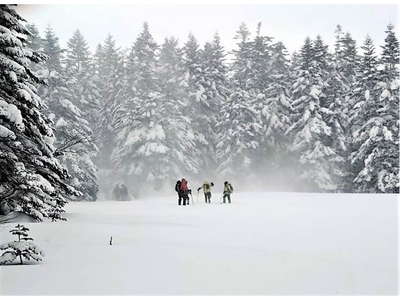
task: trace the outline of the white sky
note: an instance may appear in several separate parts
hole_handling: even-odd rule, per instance
[[[368,33],[375,42],[376,46],[382,45],[387,24],[391,22],[396,25],[398,33],[398,6],[394,4],[381,5],[373,4],[355,4],[351,5],[339,4],[328,5],[308,4],[255,4],[185,5],[177,4],[163,5],[159,4],[145,5],[128,5],[124,4],[110,5],[80,5],[76,4],[68,5],[47,5],[24,5],[19,7],[19,11],[23,17],[37,25],[42,32],[48,24],[53,27],[63,46],[75,30],[79,28],[93,50],[98,43],[103,41],[108,33],[112,34],[121,47],[130,47],[141,30],[143,21],[149,22],[150,29],[157,42],[161,43],[165,37],[173,35],[178,38],[182,45],[186,40],[188,33],[192,32],[201,43],[211,39],[214,33],[218,31],[225,46],[230,50],[234,44],[233,37],[241,22],[245,22],[254,34],[257,22],[262,21],[262,33],[273,37],[284,42],[290,52],[300,48],[306,36],[314,37],[319,33],[327,44],[333,44],[335,26],[340,23],[344,30],[350,32],[360,45]]]

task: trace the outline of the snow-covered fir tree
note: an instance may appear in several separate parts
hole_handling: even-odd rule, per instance
[[[50,109],[57,129],[58,151],[62,160],[72,177],[70,184],[83,194],[73,200],[82,200],[95,201],[97,197],[98,187],[96,179],[97,168],[93,162],[98,150],[95,144],[95,137],[92,128],[96,127],[98,116],[97,112],[98,108],[97,101],[97,97],[94,93],[93,68],[87,44],[80,32],[76,31],[68,42],[68,46],[66,50],[66,57],[63,58],[62,74],[57,72],[57,65],[60,58],[53,57],[55,63],[54,69],[49,71],[49,74],[54,75],[51,79],[56,81],[54,84],[55,90],[49,91],[48,98],[51,103]],[[55,42],[47,42],[50,45]]]
[[[259,22],[257,26],[256,36],[254,38],[252,42],[251,58],[250,63],[250,67],[252,71],[250,75],[250,79],[248,82],[252,88],[256,90],[258,94],[263,94],[265,90],[270,84],[270,79],[269,74],[271,70],[271,55],[272,38],[261,34],[261,22]]]
[[[115,145],[115,130],[114,128],[116,112],[124,99],[125,76],[123,52],[117,47],[114,38],[109,34],[104,43],[98,45],[95,55],[95,77],[94,81],[98,96],[99,110],[99,125],[96,129],[98,137],[96,141],[99,151],[96,161],[99,168],[104,168],[108,169],[112,168],[112,162],[111,155]]]
[[[282,164],[282,160],[287,160],[287,148],[289,141],[285,133],[290,125],[290,113],[292,109],[290,97],[289,64],[288,55],[285,46],[280,41],[271,45],[270,49],[269,78],[269,84],[259,96],[261,101],[257,101],[261,116],[261,123],[263,127],[260,151],[261,156],[257,163],[261,166],[266,167],[270,170],[280,168]]]
[[[10,234],[18,236],[18,240],[6,243],[0,245],[0,250],[4,251],[0,257],[0,264],[11,264],[17,261],[22,265],[26,261],[35,261],[39,262],[43,261],[44,253],[37,245],[32,242],[34,240],[28,235],[29,228],[23,225],[17,224],[14,229],[10,230]]]
[[[200,154],[196,142],[196,138],[192,124],[194,118],[190,113],[190,102],[187,96],[188,89],[187,76],[183,62],[182,55],[182,51],[178,46],[178,41],[174,38],[166,38],[161,48],[157,75],[159,82],[160,92],[159,109],[161,110],[162,118],[159,122],[166,132],[166,143],[169,149],[168,153],[170,164],[170,173],[173,178],[178,178],[183,174],[194,176],[200,173]]]
[[[219,114],[218,121],[216,129],[218,134],[216,146],[218,163],[218,173],[221,175],[230,176],[247,173],[251,170],[253,160],[260,143],[261,133],[262,127],[260,118],[255,106],[257,95],[249,84],[251,71],[251,55],[252,45],[249,39],[250,33],[245,24],[241,24],[235,38],[237,42],[237,49],[233,50],[234,56],[231,68],[231,79],[230,93],[226,100],[223,100]]]
[[[342,26],[338,25],[335,31],[336,35],[334,57],[335,67],[342,75],[346,80],[346,84],[350,86],[352,85],[355,79],[356,70],[358,61],[358,57],[356,45],[356,41],[354,40],[349,32],[345,33],[342,30]]]
[[[30,34],[27,38],[27,41],[30,48],[31,49],[35,51],[39,51],[40,50],[42,46],[40,34],[38,29],[35,24],[27,24],[26,27]]]
[[[31,69],[31,63],[43,62],[44,56],[28,48],[27,37],[31,34],[25,29],[24,21],[10,5],[0,5],[0,58],[0,197],[2,204],[6,203],[13,211],[21,211],[41,221],[55,210],[61,212],[54,217],[61,217],[62,207],[66,204],[65,194],[74,193],[74,189],[65,182],[68,176],[67,172],[54,156],[56,149],[54,143],[55,139],[53,130],[50,121],[44,113],[45,105],[43,101],[37,94],[36,85],[43,83]]]
[[[337,177],[342,175],[337,165],[343,160],[335,151],[333,145],[334,136],[332,128],[327,122],[327,116],[332,113],[326,105],[330,102],[326,98],[327,79],[328,74],[324,68],[326,65],[325,57],[326,52],[323,44],[318,37],[314,44],[308,37],[301,50],[299,60],[299,65],[297,69],[297,78],[292,87],[292,104],[294,111],[291,127],[286,132],[291,134],[292,142],[291,150],[298,155],[298,160],[300,164],[300,178],[310,185],[311,189],[315,190],[330,191],[335,191],[338,186],[338,181]]]
[[[216,144],[217,138],[216,125],[220,116],[220,109],[222,104],[229,95],[229,87],[227,79],[227,67],[225,63],[225,51],[221,43],[219,35],[216,33],[212,41],[205,44],[201,54],[201,76],[199,81],[200,87],[191,105],[193,106],[193,113],[196,117],[194,123],[198,132],[205,137],[206,143],[205,147],[200,148],[202,153],[202,171],[206,174],[215,174],[216,170]]]
[[[168,180],[170,165],[169,156],[170,150],[167,140],[165,128],[160,122],[163,116],[160,102],[161,96],[159,83],[157,75],[158,65],[158,47],[149,31],[148,23],[144,23],[142,31],[135,42],[128,57],[127,64],[127,97],[119,112],[117,124],[118,133],[117,138],[117,148],[112,152],[116,170],[125,178],[136,191],[142,190],[145,186],[157,190],[161,188],[163,183]]]
[[[203,128],[207,128],[208,118],[203,115],[200,111],[202,107],[202,102],[205,97],[203,94],[205,90],[202,84],[203,80],[202,57],[202,51],[196,39],[193,34],[189,34],[188,39],[184,45],[182,54],[183,60],[183,64],[185,71],[185,80],[187,84],[186,90],[189,101],[188,109],[187,109],[186,114],[193,117],[192,127],[195,132],[195,139],[196,147],[200,152],[202,156],[206,154],[208,158],[210,154],[209,149],[212,147],[207,137],[207,131]],[[205,169],[209,159],[205,158],[199,159],[200,168],[203,174],[207,172]]]
[[[368,119],[373,119],[376,115],[378,102],[374,90],[378,80],[378,70],[377,72],[378,63],[372,39],[368,35],[361,48],[363,52],[360,63],[357,70],[357,75],[355,85],[351,95],[351,103],[350,120],[352,139],[351,152],[351,161],[353,190],[358,192],[367,191],[374,183],[361,184],[360,172],[364,169],[364,162],[368,154],[365,147],[361,148],[362,144],[369,139],[369,130],[372,128],[370,123],[366,127]]]
[[[232,62],[230,67],[231,75],[232,80],[234,80],[235,86],[248,91],[251,89],[251,85],[252,63],[252,53],[253,45],[250,39],[251,34],[246,24],[242,23],[236,33],[234,38],[236,42],[236,48],[232,51],[234,58]]]
[[[399,192],[399,110],[398,47],[398,41],[389,25],[387,32],[380,65],[375,53],[375,49],[372,41],[368,36],[362,48],[363,52],[362,60],[358,70],[357,87],[353,96],[354,104],[352,124],[353,134],[353,151],[351,156],[354,175],[354,190],[360,192]]]

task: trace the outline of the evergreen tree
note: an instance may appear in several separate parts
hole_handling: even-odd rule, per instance
[[[182,174],[195,175],[199,173],[199,168],[200,154],[196,146],[196,138],[191,124],[194,118],[190,114],[190,103],[187,98],[187,94],[188,84],[186,78],[186,73],[182,58],[182,52],[178,47],[178,42],[175,38],[166,39],[160,50],[158,75],[161,95],[160,99],[159,108],[161,110],[162,118],[160,122],[166,133],[166,144],[170,150],[168,154],[170,163],[170,169],[169,173],[171,177],[178,178]]]
[[[44,255],[43,251],[39,248],[32,242],[33,238],[29,237],[28,233],[29,229],[23,225],[17,224],[14,229],[10,230],[10,234],[18,236],[18,240],[0,245],[0,250],[4,251],[0,258],[0,264],[8,264],[12,263],[18,259],[20,264],[22,265],[24,260],[29,261],[33,260],[39,262],[43,260]]]
[[[337,25],[336,34],[335,46],[334,59],[335,67],[337,70],[343,77],[348,88],[350,89],[355,80],[355,76],[358,59],[355,39],[353,40],[350,33],[344,33],[340,25]]]
[[[40,34],[35,24],[27,24],[26,27],[30,34],[29,35],[27,38],[27,42],[29,47],[34,51],[39,51],[41,48],[42,47]]]
[[[28,42],[27,38],[30,34],[24,26],[24,21],[15,11],[11,5],[0,5],[0,54],[2,58],[0,63],[0,197],[2,204],[7,203],[12,210],[22,211],[39,220],[48,216],[55,210],[61,212],[54,217],[59,218],[66,201],[64,195],[74,193],[74,189],[65,183],[68,173],[55,158],[54,134],[50,121],[44,113],[45,105],[41,98],[37,95],[36,85],[43,82],[34,74],[31,68],[31,63],[43,62],[44,56],[28,48]]]
[[[209,163],[208,157],[210,152],[211,147],[207,130],[208,129],[207,125],[209,120],[207,116],[204,116],[204,112],[201,112],[202,107],[204,106],[205,92],[203,85],[203,52],[193,34],[189,34],[188,40],[183,47],[183,64],[185,72],[185,77],[187,84],[187,97],[189,100],[188,107],[185,114],[193,117],[192,127],[195,133],[195,144],[202,158],[199,158],[199,167],[202,171],[203,175],[207,173],[206,167]]]
[[[382,47],[382,55],[381,62],[383,65],[385,71],[384,73],[392,79],[396,78],[398,75],[399,69],[398,71],[399,57],[399,42],[395,34],[393,25],[389,24],[385,32],[387,35],[385,39],[385,43]]]
[[[398,42],[392,31],[392,27],[389,25],[381,59],[381,64],[379,68],[372,40],[368,36],[363,46],[363,55],[359,70],[358,85],[354,98],[353,138],[354,136],[352,159],[352,164],[354,172],[354,189],[359,192],[399,192],[399,113],[398,52]]]
[[[249,94],[246,90],[236,87],[225,102],[222,104],[219,121],[217,124],[218,136],[217,144],[218,174],[226,176],[233,176],[239,174],[247,174],[251,169],[256,152],[260,145],[261,125],[260,119],[257,111],[254,106],[254,95]]]
[[[124,86],[125,82],[124,65],[124,56],[117,47],[113,38],[110,34],[102,44],[98,45],[95,55],[95,84],[98,96],[99,108],[99,125],[96,129],[99,138],[95,141],[99,148],[99,152],[96,161],[99,167],[109,169],[112,167],[111,155],[115,145],[115,128],[114,128],[116,113],[121,104],[124,97]]]
[[[232,50],[235,57],[231,65],[232,78],[234,81],[234,86],[242,89],[248,92],[251,88],[250,84],[251,80],[252,68],[252,51],[253,45],[250,39],[250,33],[246,25],[247,24],[242,23],[237,31],[234,39],[237,41],[237,49]]]
[[[202,162],[202,169],[206,175],[214,174],[216,162],[216,143],[217,137],[216,126],[218,119],[221,105],[226,99],[228,95],[227,68],[225,61],[225,50],[221,44],[219,35],[215,34],[212,42],[207,42],[201,54],[201,68],[200,89],[195,98],[195,102],[193,103],[194,113],[197,117],[195,123],[196,128],[206,140],[206,146],[201,148],[203,161]]]
[[[61,58],[60,56],[54,58],[54,69],[48,73],[54,73],[58,81],[54,83],[55,90],[49,90],[48,99],[52,104],[50,108],[53,114],[54,121],[56,125],[59,146],[58,151],[61,156],[63,162],[72,176],[71,185],[82,193],[82,197],[72,199],[74,200],[84,200],[95,201],[97,197],[98,188],[96,175],[97,169],[93,161],[97,153],[98,149],[94,142],[95,138],[92,130],[95,126],[97,105],[93,78],[93,68],[88,47],[83,37],[79,31],[76,31],[71,39],[69,40],[61,76],[57,71],[57,65]],[[48,42],[49,45],[54,43]],[[58,49],[57,45],[54,49]]]
[[[363,52],[360,63],[358,67],[355,87],[351,96],[351,102],[352,108],[350,112],[351,117],[350,121],[352,138],[351,152],[351,160],[353,181],[353,190],[357,192],[369,191],[372,186],[376,186],[376,182],[370,182],[370,177],[363,183],[361,170],[364,170],[365,160],[371,150],[370,147],[362,146],[367,140],[370,143],[369,135],[372,124],[368,121],[376,116],[378,102],[374,90],[378,80],[377,63],[377,59],[372,39],[368,35],[361,49]]]
[[[90,54],[89,48],[83,36],[78,29],[76,30],[73,35],[68,41],[67,44],[66,55],[64,61],[64,71],[66,75],[67,82],[73,102],[76,105],[87,115],[91,128],[93,129],[97,123],[97,117],[96,113],[99,109],[98,94],[93,92],[96,90],[93,78],[94,72],[94,66]]]
[[[158,66],[157,57],[158,47],[149,31],[148,24],[144,23],[143,29],[132,48],[127,61],[127,98],[119,112],[118,123],[117,148],[113,153],[114,164],[122,176],[128,179],[135,190],[139,191],[149,185],[155,189],[161,189],[162,183],[168,180],[170,163],[168,154],[170,150],[167,142],[165,129],[160,122],[162,118],[162,110],[160,104],[161,95],[157,72]]]
[[[357,62],[358,59],[355,42],[349,33],[344,33],[339,24],[336,31],[335,51],[329,64],[329,72],[330,72],[328,84],[327,97],[331,100],[328,106],[331,112],[327,117],[327,121],[330,125],[333,131],[334,140],[333,142],[335,151],[343,160],[340,164],[340,168],[342,173],[341,182],[338,186],[338,191],[350,192],[352,189],[352,181],[350,155],[351,136],[350,125],[350,100],[349,95],[354,87]]]
[[[286,48],[280,41],[272,45],[270,63],[271,70],[269,76],[270,83],[264,92],[265,96],[262,103],[262,107],[260,108],[263,127],[262,149],[265,149],[264,156],[268,163],[269,167],[276,166],[274,167],[279,168],[281,164],[281,159],[287,159],[285,153],[289,142],[285,133],[290,125],[290,121],[289,116],[292,109],[289,91],[290,90],[289,69]]]
[[[271,70],[271,56],[272,38],[270,37],[261,35],[261,21],[257,26],[257,33],[253,41],[252,40],[250,67],[252,71],[250,75],[250,79],[248,82],[251,88],[255,90],[259,94],[264,94],[266,90],[271,82],[269,75]]]
[[[291,149],[298,157],[301,169],[300,172],[300,177],[314,189],[326,191],[333,191],[337,190],[338,180],[336,177],[341,175],[338,165],[342,160],[335,151],[333,145],[333,131],[327,122],[327,115],[332,113],[325,105],[328,103],[325,92],[327,87],[327,74],[325,69],[326,63],[324,56],[326,54],[325,47],[319,38],[314,44],[307,38],[300,52],[299,63],[296,74],[297,79],[292,88],[292,104],[294,111],[292,125],[286,132],[291,134],[293,141]]]
[[[237,41],[237,49],[233,50],[234,58],[231,67],[231,78],[230,93],[226,100],[223,100],[219,114],[217,126],[216,128],[218,135],[216,146],[218,166],[218,173],[225,176],[231,176],[248,172],[250,171],[255,155],[256,151],[260,145],[261,131],[261,121],[255,107],[257,95],[249,84],[252,72],[251,67],[251,63],[252,45],[249,39],[250,33],[245,24],[242,23],[234,39]]]

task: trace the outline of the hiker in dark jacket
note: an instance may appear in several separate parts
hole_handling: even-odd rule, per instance
[[[120,184],[116,184],[114,187],[113,191],[112,192],[112,196],[113,200],[119,201],[121,198]]]
[[[224,184],[223,199],[223,203],[225,203],[227,197],[228,200],[230,204],[231,202],[230,194],[233,192],[233,188],[232,186],[229,182],[225,181]]]
[[[207,181],[205,182],[204,182],[202,186],[197,189],[198,193],[202,188],[203,190],[206,204],[207,203],[211,203],[211,187],[215,186],[214,185],[213,182],[209,183]]]
[[[130,200],[129,195],[128,189],[126,185],[122,183],[121,185],[120,183],[119,193],[120,191],[120,200],[123,201],[128,201]]]
[[[178,197],[178,205],[181,205],[182,203],[182,198],[183,200],[182,194],[180,188],[181,182],[179,179],[176,183],[175,188],[176,193],[177,191]]]

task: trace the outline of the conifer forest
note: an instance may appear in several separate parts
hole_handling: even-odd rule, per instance
[[[62,48],[56,31],[49,26],[43,31],[17,13],[13,5],[0,5],[0,191],[1,207],[21,211],[38,220],[62,218],[63,208],[68,201],[97,201],[100,187],[107,198],[116,181],[125,183],[136,197],[173,190],[176,180],[183,176],[192,180],[207,178],[236,178],[237,188],[259,185],[278,191],[288,189],[295,192],[349,193],[399,193],[399,43],[393,24],[386,24],[384,44],[378,45],[366,34],[366,39],[356,41],[349,30],[338,25],[331,30],[336,42],[328,48],[323,36],[304,36],[303,46],[290,54],[277,36],[261,35],[262,22],[254,29],[238,21],[233,50],[224,48],[218,32],[201,45],[192,33],[183,42],[168,36],[159,44],[153,38],[151,24],[144,23],[138,36],[129,38],[132,42],[130,48],[122,48],[111,34],[92,51],[78,28]]]

